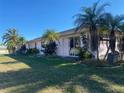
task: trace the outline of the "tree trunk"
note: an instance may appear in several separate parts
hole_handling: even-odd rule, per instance
[[[107,51],[105,55],[103,60],[105,60],[109,52],[110,48],[110,47],[111,46],[107,47]]]
[[[116,42],[116,38],[114,30],[111,30],[111,32],[109,38],[109,47],[107,47],[107,51],[105,55],[103,60],[105,60],[108,54],[110,49],[111,49],[111,52],[114,53],[115,51]]]
[[[90,40],[91,44],[91,50],[95,52],[96,50],[96,55],[97,59],[96,57],[97,61],[99,59],[99,55],[98,44],[99,39],[98,41],[99,38],[98,35],[96,28],[92,27],[91,33],[90,37],[91,35],[91,42]]]
[[[122,40],[121,49],[122,47],[121,52],[121,57],[122,61],[123,59],[124,48],[124,36],[122,36],[122,39],[121,42]]]
[[[109,42],[110,48],[112,53],[116,52],[115,51],[116,42],[116,38],[114,30],[112,30],[109,38],[110,39]]]
[[[114,53],[115,53],[116,40],[116,38],[114,30],[111,30],[111,32],[109,38],[109,46],[103,60],[105,60],[108,54],[110,49],[111,49],[111,52]]]
[[[12,47],[14,48],[12,50],[14,55],[16,55],[16,47]]]

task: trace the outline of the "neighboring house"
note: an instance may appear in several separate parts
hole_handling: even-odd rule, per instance
[[[67,30],[59,33],[60,34],[60,38],[58,42],[57,43],[57,51],[56,51],[58,56],[75,56],[75,55],[71,53],[71,51],[72,49],[80,46],[81,47],[83,47],[83,44],[80,32],[79,31],[75,31],[75,29],[69,29],[71,30]],[[42,48],[42,41],[41,37],[39,38],[38,38],[31,40],[26,43],[26,48],[36,48],[40,50],[40,53],[43,53],[41,52]],[[106,43],[106,41],[100,41],[100,45],[99,50],[100,51],[99,56],[100,57],[102,58],[105,54],[107,50]],[[89,37],[88,30],[86,29],[82,29],[81,32],[85,32],[86,36]],[[89,45],[88,43],[89,47],[88,48],[91,53],[91,49],[90,44],[88,41]],[[118,50],[117,47],[116,50]],[[96,54],[94,53],[93,53],[94,55]]]
[[[6,46],[0,46],[0,54],[9,54],[9,53]]]

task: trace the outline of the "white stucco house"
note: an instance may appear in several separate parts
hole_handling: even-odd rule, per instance
[[[58,34],[60,34],[60,38],[58,43],[57,41],[57,51],[56,51],[58,56],[62,56],[65,57],[70,56],[74,56],[76,55],[72,55],[71,50],[72,49],[77,47],[78,46],[82,47],[83,45],[83,44],[80,32],[79,31],[75,31],[75,29],[68,29],[70,30],[63,31]],[[42,41],[41,37],[37,38],[36,38],[27,42],[26,45],[26,47],[27,49],[32,48],[36,48],[40,50],[41,52],[42,48]],[[99,49],[100,53],[99,51],[99,57],[103,57],[105,54],[107,50],[106,41],[101,41],[100,44]],[[86,36],[89,37],[88,30],[84,28],[81,32],[85,32]],[[88,49],[89,47],[89,52],[90,50],[90,44],[87,45],[89,45]],[[116,50],[118,50],[117,48],[116,46]],[[42,52],[41,53],[42,55]]]

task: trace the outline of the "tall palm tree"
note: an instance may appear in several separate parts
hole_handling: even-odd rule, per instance
[[[4,33],[3,38],[2,36],[4,44],[9,46],[10,44],[13,50],[13,53],[15,53],[17,44],[18,42],[18,38],[19,36],[16,29],[8,29],[6,33]]]
[[[99,1],[95,3],[94,2],[93,6],[89,7],[84,7],[82,13],[81,13],[77,15],[76,14],[76,18],[75,22],[78,30],[80,30],[85,27],[87,27],[89,29],[90,35],[90,43],[91,49],[92,51],[96,51],[97,53],[97,60],[99,56],[98,51],[98,45],[99,41],[98,43],[99,39],[98,28],[102,23],[102,16],[105,14],[104,9],[107,5],[108,7],[108,4],[104,4],[100,6],[98,6],[99,2]]]
[[[112,53],[115,53],[116,41],[116,37],[115,32],[117,31],[121,31],[121,28],[120,27],[123,23],[124,19],[124,15],[122,15],[118,16],[120,15],[114,16],[113,15],[109,13],[107,14],[106,14],[104,18],[105,18],[105,24],[107,29],[108,27],[108,31],[110,31],[109,40],[109,46],[105,55],[104,59],[105,59],[110,49]]]
[[[124,48],[124,24],[123,22],[121,26],[120,24],[120,27],[118,28],[120,28],[118,40],[119,42],[118,43],[118,47],[120,54],[121,60],[123,60]]]
[[[42,37],[44,41],[44,43],[49,43],[57,41],[59,39],[59,35],[56,31],[51,29],[47,29],[45,33]]]

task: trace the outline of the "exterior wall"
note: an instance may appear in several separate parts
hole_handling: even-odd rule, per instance
[[[30,48],[35,48],[35,42],[33,42],[30,44]]]
[[[60,32],[60,38],[57,48],[57,55],[60,56],[70,56],[69,51],[70,53],[70,37],[80,36],[80,33],[79,32],[75,32],[75,29],[71,29],[63,32]],[[36,46],[37,48],[38,49],[41,51],[43,48],[41,46],[41,42],[38,41],[41,41],[41,37],[30,41],[26,44],[26,48],[28,49],[31,48],[35,48],[35,45],[38,45]],[[82,32],[87,31],[86,29],[82,29]]]
[[[26,45],[27,50],[28,49],[31,48],[35,48],[35,47],[40,50],[41,49],[41,45],[40,41],[35,41],[31,42],[28,42]]]
[[[75,34],[73,35],[69,35],[64,37],[64,36],[60,38],[57,51],[57,55],[62,56],[70,56],[69,51],[70,53],[70,38],[69,40],[70,37],[81,36],[79,34]],[[99,57],[100,59],[104,58],[105,53],[106,55],[107,50],[106,41],[102,41],[100,42],[99,51]],[[118,42],[116,42],[116,51],[119,51],[117,47]],[[93,52],[92,52],[95,56],[97,54]],[[89,50],[90,52],[90,47]],[[111,52],[110,50],[109,52]],[[81,43],[81,42],[80,41],[80,43]],[[89,45],[90,45],[90,44],[89,43]],[[83,46],[83,45],[82,44],[82,46]]]
[[[29,49],[30,48],[28,43],[26,43],[26,49]]]
[[[61,31],[60,36],[59,42],[57,47],[57,51],[56,51],[58,56],[70,56],[70,52],[69,54],[70,50],[70,37],[75,37],[79,36],[80,37],[80,33],[76,32],[74,31],[76,30],[70,30],[66,32],[62,32]],[[31,48],[35,48],[35,45],[38,50],[39,48],[40,54],[42,49],[43,49],[41,46],[41,39],[35,39],[31,41],[30,41],[26,44],[26,48],[28,49]],[[103,58],[107,50],[106,43],[106,41],[102,42],[101,40],[99,48],[99,57],[102,58]],[[83,29],[82,32],[86,32],[86,36],[88,37],[88,41],[92,40],[90,38],[89,33],[87,29]],[[80,39],[80,46],[83,47],[83,43],[81,41],[82,41],[81,38]],[[89,51],[91,51],[91,45],[89,41]],[[117,44],[116,45],[116,51],[118,51]],[[96,53],[92,53],[95,55],[96,55]]]
[[[57,51],[56,51],[58,56],[70,56],[70,37],[75,37],[79,36],[80,37],[79,33],[75,33],[77,34],[70,34],[63,36],[61,36],[59,42],[57,43],[58,47],[57,45]],[[26,46],[27,49],[31,48],[35,48],[35,44],[36,46],[36,48],[39,49],[40,53],[40,54],[44,54],[40,51],[44,48],[41,47],[41,41],[37,40],[29,42],[26,44]]]
[[[99,48],[99,56],[101,59],[104,58],[105,55],[107,51],[107,48],[106,43],[108,42],[104,41],[102,42],[101,40]],[[118,51],[119,51],[118,46],[117,48],[118,42],[116,42],[116,46],[115,50]],[[109,54],[111,52],[109,49]]]
[[[36,43],[36,47],[40,52],[40,54],[44,54],[42,53],[44,52],[40,51],[44,49],[41,47],[41,41],[37,41]]]
[[[41,42],[38,41],[34,43],[36,43],[36,48],[40,50],[41,50]]]
[[[69,56],[70,47],[69,46],[69,38],[65,37],[64,38],[60,38],[57,48],[57,55],[60,56]]]
[[[99,51],[99,55],[100,59],[104,58],[105,53],[106,55],[107,50],[106,41],[101,42],[103,41],[100,42]]]
[[[35,48],[36,47],[40,52],[40,54],[44,54],[40,51],[44,49],[41,47],[41,41],[37,40],[37,41],[28,42],[26,45],[27,50],[28,49],[31,48]]]
[[[61,36],[57,47],[57,55],[60,56],[71,56],[70,53],[70,37],[80,37],[80,34],[78,33],[74,33],[76,34],[72,34],[65,36]]]

